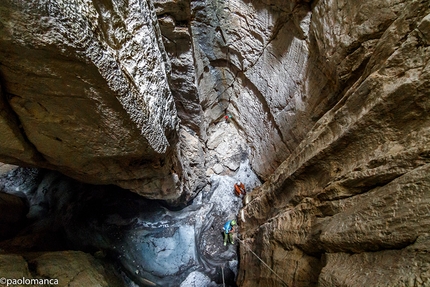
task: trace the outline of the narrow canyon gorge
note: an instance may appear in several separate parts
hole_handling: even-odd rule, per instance
[[[1,0],[0,11],[0,286],[69,286],[268,287],[360,287],[367,286],[430,287],[430,1],[424,0],[111,0]],[[223,245],[223,225],[233,219],[237,221],[234,244]],[[234,187],[239,181],[245,185],[247,194],[235,195]]]

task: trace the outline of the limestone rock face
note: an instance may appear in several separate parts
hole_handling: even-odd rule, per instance
[[[311,8],[307,3],[295,3],[288,1],[265,3],[261,2],[205,0],[191,2],[194,20],[192,24],[197,76],[202,105],[209,127],[217,123],[225,114],[233,116],[231,121],[242,134],[250,148],[250,154],[252,166],[262,178],[267,178],[298,144],[320,115],[327,110],[330,97],[326,85],[331,80],[329,71],[311,68],[315,61],[310,61],[308,35],[310,22]],[[309,76],[316,80],[305,81]],[[321,93],[325,88],[328,93]],[[305,99],[311,97],[310,101]]]
[[[199,96],[195,82],[195,72],[192,45],[192,35],[190,29],[190,2],[185,0],[153,0],[156,15],[157,14],[160,29],[164,45],[171,67],[171,72],[168,79],[177,110],[179,116],[181,120],[181,124],[187,126],[197,133],[201,134],[202,116],[202,111]]]
[[[181,211],[171,211],[161,207],[152,214],[140,205],[133,216],[123,207],[126,219],[114,215],[106,217],[86,206],[98,218],[90,228],[82,221],[81,235],[68,230],[68,235],[83,243],[89,231],[100,236],[86,244],[116,253],[125,268],[141,284],[143,279],[174,286],[181,284],[220,284],[217,267],[225,258],[229,260],[230,279],[235,278],[235,250],[225,251],[217,247],[220,225],[228,218],[234,218],[241,203],[230,190],[236,180],[244,181],[250,191],[240,212],[240,263],[237,283],[241,286],[397,286],[430,286],[428,247],[430,190],[430,9],[428,0],[399,0],[369,1],[229,0],[31,1],[6,0],[0,3],[0,162],[55,169],[76,179],[95,184],[115,184],[150,198],[187,202],[191,204]],[[29,216],[40,215],[47,197],[39,188],[40,197],[34,196]],[[124,239],[102,225],[123,226]],[[54,208],[69,200],[52,195]],[[169,252],[179,261],[176,265],[167,260]],[[169,218],[169,229],[157,218]],[[116,205],[108,201],[106,206],[128,206],[126,201]],[[65,222],[73,222],[77,213],[65,218]],[[134,266],[136,259],[142,260],[141,266]],[[73,189],[64,188],[72,198]],[[203,225],[196,217],[207,218]],[[271,269],[261,263],[255,255],[261,258]]]
[[[178,198],[176,176],[172,171],[180,172],[180,167],[173,162],[177,138],[178,120],[173,98],[168,84],[167,73],[170,69],[157,24],[157,19],[153,7],[146,1],[128,1],[126,5],[121,1],[50,2],[38,1],[31,3],[9,0],[0,4],[0,66],[2,86],[0,130],[2,134],[0,160],[7,162],[56,169],[77,179],[97,184],[116,184],[151,197]]]
[[[367,252],[358,254],[336,253],[327,253],[326,264],[322,271],[319,279],[318,286],[404,286],[426,286],[430,283],[428,279],[430,276],[429,271],[429,240],[428,235],[424,236],[420,236],[415,243],[401,250],[385,250],[377,252]]]
[[[312,7],[309,34],[310,52],[318,54],[326,62],[314,63],[314,68],[331,69],[337,101],[335,105],[319,119],[299,145],[261,187],[249,195],[247,205],[243,208],[244,243],[241,247],[242,267],[238,282],[242,286],[278,286],[285,284],[292,286],[430,286],[429,261],[426,244],[430,225],[428,210],[430,202],[430,148],[429,118],[430,49],[427,41],[429,6],[427,1],[362,1],[355,3],[344,1],[318,1]],[[282,277],[277,277],[254,257],[246,248],[251,248]],[[281,272],[286,267],[291,271]]]
[[[178,166],[182,167],[181,177],[186,200],[193,198],[206,186],[207,180],[205,177],[205,158],[202,140],[205,134],[203,122],[204,122],[199,94],[196,85],[193,51],[192,48],[192,35],[190,29],[190,2],[186,0],[156,0],[153,1],[155,12],[157,16],[161,34],[168,60],[171,68],[167,78],[174,100],[177,112],[181,122],[179,133],[178,156]]]

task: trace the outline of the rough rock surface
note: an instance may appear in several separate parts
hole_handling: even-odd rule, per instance
[[[430,96],[430,9],[428,0],[338,1],[223,0],[89,1],[57,1],[25,3],[8,0],[0,3],[0,75],[1,79],[0,156],[2,161],[56,169],[77,179],[92,183],[112,183],[152,198],[188,202],[189,206],[174,211],[157,204],[151,207],[139,198],[102,197],[101,186],[78,196],[79,183],[71,189],[69,180],[45,189],[56,176],[35,177],[27,170],[29,179],[3,186],[10,193],[18,193],[37,182],[36,187],[31,189],[29,218],[38,222],[18,236],[1,244],[11,249],[45,247],[42,242],[51,236],[45,229],[53,223],[82,248],[102,248],[119,260],[130,277],[143,285],[153,281],[162,285],[207,286],[221,284],[220,271],[226,271],[232,287],[239,267],[238,286],[430,286],[428,249],[430,181]],[[242,201],[232,195],[232,184],[238,180],[245,182],[248,188],[257,187],[245,199],[246,206],[240,211],[241,221],[240,261],[236,260],[235,248],[222,249],[220,228],[226,219],[235,217]],[[256,254],[271,267],[275,274],[256,258]],[[63,223],[80,228],[67,229]],[[257,176],[265,182],[261,187]],[[56,210],[61,216],[51,216]]]
[[[194,62],[192,47],[192,40],[190,28],[190,2],[186,0],[153,0],[155,11],[157,15],[164,46],[171,66],[171,72],[168,79],[175,102],[178,114],[181,120],[181,124],[190,128],[199,135],[202,132],[201,127],[203,119],[199,96],[196,85]]]
[[[326,256],[326,265],[322,270],[319,279],[318,286],[326,287],[333,286],[429,286],[430,282],[430,271],[429,234],[418,237],[415,243],[401,250],[386,250],[375,252],[366,252],[358,254],[338,253],[328,253]]]
[[[242,286],[280,286],[284,282],[289,286],[430,286],[430,275],[427,271],[430,263],[425,246],[430,226],[428,207],[430,203],[430,149],[429,118],[430,51],[425,32],[430,8],[427,1],[363,1],[354,4],[343,1],[317,1],[312,8],[312,19],[309,32],[310,41],[327,60],[326,66],[333,68],[339,99],[332,109],[322,116],[298,146],[262,187],[251,194],[243,211],[244,241],[283,278],[278,278],[266,268],[242,246],[241,251],[241,271],[238,283]],[[345,25],[345,19],[351,22]]]
[[[307,36],[310,18],[310,8],[308,4],[298,4],[290,2],[274,3],[268,7],[263,2],[205,0],[191,2],[193,15],[192,27],[196,62],[198,86],[207,126],[211,127],[225,115],[232,115],[231,120],[250,148],[251,163],[255,171],[263,178],[267,178],[297,145],[316,120],[313,115],[327,111],[328,95],[319,93],[325,86],[327,76],[321,71],[309,68],[309,60]],[[305,86],[305,79],[311,76],[318,77],[318,81],[308,81]],[[312,101],[304,101],[309,96],[307,91],[312,91]]]
[[[146,1],[103,1],[74,1],[66,3],[62,1],[38,1],[30,3],[20,1],[8,0],[0,3],[0,63],[2,95],[0,99],[1,114],[0,129],[2,133],[0,159],[5,162],[51,168],[83,181],[100,184],[116,184],[153,198],[178,199],[180,165],[175,161],[178,123],[177,113],[168,83],[167,74],[169,67],[157,23],[157,18],[151,4]]]
[[[150,201],[130,192],[111,187],[92,186],[83,184],[54,172],[45,172],[34,169],[17,168],[0,177],[0,188],[6,192],[25,194],[30,206],[30,210],[26,217],[31,221],[15,238],[0,242],[0,248],[8,252],[44,252],[72,247],[97,253],[101,252],[118,262],[122,270],[132,281],[141,286],[156,284],[160,286],[217,286],[224,281],[230,286],[236,286],[235,281],[238,271],[237,250],[238,244],[223,246],[222,227],[227,220],[236,218],[236,214],[242,206],[242,199],[234,195],[233,186],[238,180],[242,181],[250,190],[261,183],[250,168],[248,161],[243,161],[235,173],[228,175],[212,175],[211,180],[211,188],[199,194],[190,205],[179,210],[170,210],[156,201]],[[57,253],[48,256],[50,263]]]
[[[31,276],[30,272],[28,268],[28,264],[22,256],[16,255],[0,254],[0,268],[2,274],[6,274],[12,278],[22,278],[22,276],[29,277]],[[2,282],[1,285],[7,285]]]
[[[0,273],[10,280],[15,279],[50,279],[59,281],[52,281],[54,286],[90,286],[94,287],[109,286],[121,286],[119,281],[113,280],[106,272],[102,265],[98,262],[91,255],[78,251],[66,251],[62,252],[50,252],[42,254],[32,253],[26,254],[22,256],[18,255],[0,254]],[[27,286],[30,284],[15,284],[11,281],[7,286]],[[2,282],[0,286],[6,286],[6,282]],[[35,286],[40,284],[33,284]]]

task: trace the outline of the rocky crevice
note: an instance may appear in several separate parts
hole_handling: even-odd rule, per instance
[[[222,270],[228,274],[228,284],[243,286],[380,286],[384,285],[427,286],[430,281],[428,271],[429,189],[429,77],[430,10],[426,0],[359,1],[234,1],[230,0],[129,2],[107,1],[65,5],[57,1],[44,8],[37,3],[28,5],[9,0],[0,5],[0,64],[3,96],[0,132],[1,159],[30,165],[37,164],[25,143],[26,139],[44,156],[48,168],[56,169],[77,179],[94,184],[115,184],[150,198],[165,200],[163,204],[151,204],[124,191],[96,187],[73,193],[66,185],[43,189],[49,180],[38,186],[29,215],[52,215],[46,206],[53,207],[66,224],[56,221],[72,243],[82,249],[100,249],[119,262],[127,275],[139,284],[180,285],[216,286],[222,283]],[[222,250],[220,226],[238,214],[240,219],[239,269],[234,246]],[[243,200],[233,195],[232,186],[238,180],[245,182],[250,192]],[[18,115],[19,123],[5,114],[7,105]],[[2,244],[12,250],[19,245],[15,239]],[[249,248],[271,267],[271,271],[258,260]],[[167,209],[166,202],[178,205],[176,210]],[[65,192],[60,199],[54,192],[60,189]],[[60,207],[71,203],[65,214]],[[17,134],[21,123],[25,136]],[[42,231],[35,239],[45,238]]]

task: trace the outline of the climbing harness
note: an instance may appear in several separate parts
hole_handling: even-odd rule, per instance
[[[256,254],[245,244],[245,242],[238,238],[237,238],[239,242],[241,242],[256,258],[263,263],[263,265],[267,267],[272,273],[276,275],[281,282],[287,287],[288,287],[288,285],[273,269],[267,264]]]

